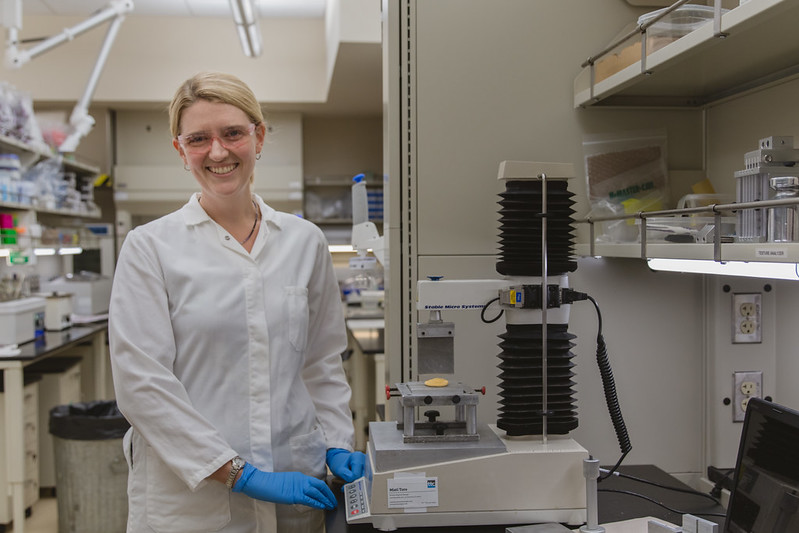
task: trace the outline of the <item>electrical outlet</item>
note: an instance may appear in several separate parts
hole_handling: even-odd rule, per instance
[[[733,389],[732,394],[733,400],[732,404],[733,408],[733,422],[741,422],[744,420],[746,408],[751,397],[762,397],[762,371],[748,371],[746,372],[735,372],[733,375]]]
[[[746,343],[761,343],[761,293],[737,293],[733,294],[732,311],[732,342],[737,344]]]

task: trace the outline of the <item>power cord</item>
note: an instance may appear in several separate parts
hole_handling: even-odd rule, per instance
[[[703,516],[724,517],[727,515],[720,513],[713,513],[709,512],[705,513],[693,511],[689,512],[678,510],[670,507],[663,503],[644,495],[630,491],[617,489],[598,489],[598,492],[615,493],[625,494],[643,499],[655,504],[665,509],[670,512],[682,515],[685,514],[690,514],[698,516]]]
[[[620,407],[614,379],[602,330],[603,325],[601,311],[595,299],[588,294],[572,290],[567,288],[562,290],[562,300],[564,304],[587,300],[593,304],[596,311],[598,321],[596,358],[603,384],[603,388],[610,417],[614,427],[621,451],[621,455],[617,462],[607,474],[599,477],[598,481],[605,479],[614,473],[621,464],[631,450],[632,446]]]
[[[488,302],[482,307],[480,317],[481,315],[481,320],[485,323],[491,323],[495,322],[504,315],[504,310],[500,308],[500,311],[494,318],[490,319],[485,319],[485,313],[487,309],[491,304],[500,300],[500,298],[498,297],[493,299]]]
[[[688,488],[675,487],[655,482],[620,472],[611,472],[600,468],[600,472],[609,472],[609,475],[612,475],[657,487],[668,490],[699,496],[710,500],[717,505],[722,505],[721,501],[715,497],[714,497],[712,493],[706,493]]]

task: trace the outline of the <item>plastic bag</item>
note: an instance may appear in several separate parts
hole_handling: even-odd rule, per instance
[[[642,211],[660,210],[669,207],[670,196],[666,158],[666,131],[637,131],[612,134],[589,136],[584,139],[583,146],[587,184],[587,193],[593,216],[632,214]],[[607,235],[613,241],[630,241],[638,237],[633,228],[625,228],[620,233],[618,224],[607,224],[616,227],[615,235]],[[628,220],[623,225],[634,225],[634,221]]]
[[[85,403],[78,403],[56,406],[50,410],[49,427],[50,434],[61,438],[73,440],[100,440],[121,439],[128,429],[130,425],[119,410],[115,401],[96,401]]]

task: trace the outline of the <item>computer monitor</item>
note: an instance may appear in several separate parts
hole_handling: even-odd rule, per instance
[[[799,533],[799,412],[783,406],[757,398],[752,398],[747,406],[733,479],[733,487],[727,511],[723,533]]]

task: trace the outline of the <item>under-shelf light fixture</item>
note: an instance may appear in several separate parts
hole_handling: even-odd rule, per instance
[[[257,57],[261,55],[262,49],[261,35],[256,15],[256,9],[253,4],[253,0],[230,0],[231,7],[235,24],[243,50],[246,56],[251,57]]]
[[[728,261],[720,262],[709,260],[698,260],[651,258],[646,261],[651,270],[679,272],[751,277],[772,279],[799,280],[799,266],[795,263],[759,262]]]
[[[74,255],[81,254],[83,250],[82,249],[81,247],[62,247],[58,249],[58,254],[61,255]]]
[[[351,253],[355,251],[352,245],[346,244],[347,245],[339,244],[332,244],[328,246],[329,252],[334,253],[347,253],[347,252]]]

